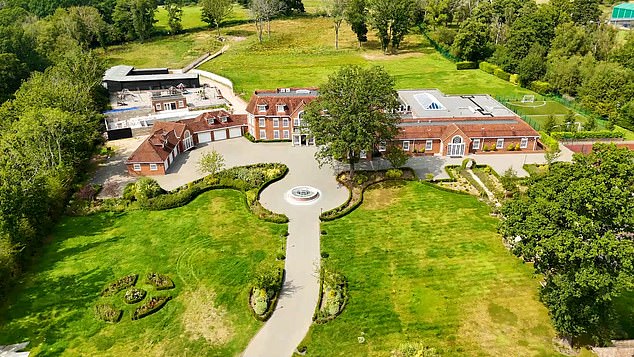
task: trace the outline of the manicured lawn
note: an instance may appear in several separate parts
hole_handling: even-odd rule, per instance
[[[318,86],[327,80],[327,76],[343,65],[350,64],[365,65],[374,64],[384,66],[396,79],[396,85],[398,89],[415,88],[438,88],[447,93],[485,93],[515,97],[533,93],[478,70],[457,71],[454,64],[437,53],[421,35],[414,34],[407,36],[398,55],[384,56],[373,33],[369,33],[369,41],[362,50],[358,49],[356,38],[347,25],[342,26],[340,33],[340,51],[334,50],[334,33],[331,20],[325,18],[302,17],[294,19],[277,20],[272,23],[272,35],[263,44],[259,44],[255,35],[255,27],[251,24],[241,25],[228,30],[229,35],[233,31],[248,36],[245,40],[232,43],[230,49],[222,56],[203,65],[202,69],[214,72],[230,78],[234,83],[236,91],[248,98],[255,89],[262,89],[289,86]]]
[[[201,16],[201,6],[185,6],[183,9],[183,14],[181,20],[182,25],[184,30],[200,29],[204,29],[208,27],[208,24],[202,21]],[[236,4],[233,8],[233,13],[223,22],[223,26],[239,23],[249,20],[249,15],[248,10]],[[164,7],[160,6],[154,18],[158,21],[155,25],[156,29],[169,31],[168,20],[168,14]]]
[[[242,193],[229,190],[218,190],[204,194],[185,207],[159,212],[136,211],[123,214],[99,214],[93,216],[63,219],[52,235],[52,241],[10,298],[8,306],[0,310],[0,345],[30,340],[33,355],[135,356],[199,356],[206,355],[231,356],[240,353],[261,325],[249,313],[247,299],[250,276],[260,262],[273,262],[276,254],[284,246],[280,236],[287,226],[261,222],[246,209]],[[146,289],[145,274],[154,271],[166,274],[174,280],[176,289],[159,292],[149,289],[148,296],[169,294],[174,297],[161,311],[134,322],[129,318],[135,307],[125,306],[120,295],[112,300],[126,311],[118,324],[107,324],[96,319],[92,311],[96,303],[108,300],[99,296],[106,284],[122,276],[133,273],[139,273],[139,285]]]
[[[310,356],[387,356],[405,342],[420,342],[439,351],[440,355],[551,356],[557,355],[550,342],[555,335],[546,309],[538,300],[538,279],[533,276],[533,268],[508,253],[496,231],[498,220],[489,215],[489,208],[472,196],[446,192],[424,184],[414,182],[386,189],[368,191],[361,207],[347,217],[321,225],[327,234],[322,237],[322,250],[330,254],[326,264],[332,264],[348,278],[350,291],[349,304],[340,316],[325,325],[314,325],[305,341]],[[364,344],[357,341],[362,335],[365,339]]]

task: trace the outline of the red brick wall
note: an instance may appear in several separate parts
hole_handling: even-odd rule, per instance
[[[164,164],[160,163],[162,164],[157,164],[157,166],[158,170],[154,171],[150,170],[150,164],[140,164],[141,166],[141,171],[135,171],[134,168],[133,164],[127,164],[128,173],[133,176],[150,176],[165,175],[165,173]]]
[[[255,130],[255,134],[254,136],[256,140],[275,140],[274,135],[274,131],[277,130],[279,131],[279,140],[290,140],[292,139],[293,125],[293,119],[288,117],[289,121],[288,127],[284,127],[283,117],[279,117],[279,126],[274,128],[274,123],[273,118],[266,118],[264,127],[259,127],[259,118],[255,116],[255,124],[254,126]],[[260,138],[260,130],[263,129],[266,131],[266,138]],[[284,137],[284,130],[289,130],[289,137],[286,139]]]
[[[475,153],[486,152],[483,150],[485,143],[489,147],[490,151],[495,151],[493,150],[496,146],[497,142],[497,138],[488,138],[481,141],[480,148],[477,150],[470,150]],[[512,144],[516,146],[521,144],[521,138],[504,138],[504,145],[502,149],[494,150],[500,152],[509,152],[508,148]],[[535,138],[529,138],[527,147],[518,151],[534,151],[535,143]]]

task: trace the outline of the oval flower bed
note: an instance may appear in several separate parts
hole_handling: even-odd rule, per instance
[[[145,298],[146,294],[146,291],[141,289],[136,288],[132,288],[127,290],[124,296],[124,301],[128,304],[133,304],[137,303],[141,301]]]
[[[271,315],[275,308],[282,287],[284,275],[284,270],[278,267],[275,271],[260,273],[250,292],[249,299],[249,305],[255,318],[261,321],[266,321]]]
[[[172,280],[166,275],[154,272],[147,274],[147,279],[149,283],[153,285],[157,290],[165,290],[174,288],[175,286]]]
[[[122,315],[123,311],[116,308],[109,304],[100,304],[95,306],[95,313],[98,318],[106,322],[115,323],[119,321]]]
[[[135,285],[137,280],[138,276],[137,274],[131,274],[121,278],[110,284],[102,291],[101,296],[110,296],[114,295],[120,291],[121,291]]]
[[[171,298],[171,296],[160,296],[156,297],[151,297],[146,303],[138,307],[134,312],[132,316],[132,320],[136,320],[142,318],[151,314],[161,309]]]
[[[325,323],[337,317],[343,310],[347,303],[348,297],[347,282],[344,276],[336,272],[331,271],[322,267],[320,288],[321,292],[313,319],[317,323]]]

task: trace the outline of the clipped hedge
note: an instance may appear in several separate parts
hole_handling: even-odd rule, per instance
[[[519,74],[510,74],[509,82],[513,84],[518,85],[519,83]]]
[[[107,286],[103,290],[101,294],[103,296],[111,296],[116,294],[120,291],[124,290],[135,285],[137,281],[138,275],[136,274],[131,274],[126,276],[122,277],[111,283]]]
[[[479,67],[477,62],[469,61],[462,61],[456,63],[456,68],[457,70],[461,70],[478,69]]]
[[[549,149],[553,151],[558,151],[559,149],[559,142],[545,132],[541,131],[540,132],[540,139],[541,143]]]
[[[509,81],[510,79],[511,74],[510,74],[506,72],[500,68],[496,68],[494,71],[494,75],[497,77],[506,81]]]
[[[572,140],[576,139],[578,140],[589,139],[612,138],[624,138],[624,133],[617,131],[612,131],[604,130],[602,131],[591,131],[569,132],[551,132],[550,136],[558,140]]]
[[[323,298],[324,292],[324,287],[328,288],[324,282],[324,274],[329,273],[322,267],[320,277],[320,285],[318,302],[313,317],[313,321],[317,324],[324,324],[334,319],[342,313],[348,302],[349,297],[348,288],[348,282],[344,275],[334,273],[336,276],[337,283],[335,287],[328,287],[331,289],[336,291],[341,294],[341,301],[337,311],[331,314],[327,311],[323,311],[326,303]]]
[[[243,136],[248,140],[254,143],[276,143],[285,142],[289,143],[292,141],[289,139],[274,139],[266,140],[268,139],[262,140],[263,139],[257,140],[248,132],[246,132]]]
[[[116,323],[121,319],[123,312],[122,310],[118,309],[113,306],[109,304],[99,304],[95,306],[95,313],[96,317],[106,322],[112,323]]]
[[[548,94],[552,92],[552,88],[548,82],[540,81],[534,81],[530,83],[529,88],[531,90],[540,94],[544,95]]]
[[[140,306],[134,311],[132,316],[132,320],[137,320],[154,313],[160,310],[171,298],[171,296],[159,296],[157,297],[153,297],[149,299],[146,303]]]
[[[494,74],[495,70],[500,68],[497,65],[487,62],[484,61],[479,63],[479,69],[485,72],[490,74]]]
[[[175,285],[171,278],[166,275],[154,272],[150,272],[152,273],[148,273],[147,278],[148,282],[158,290],[163,290],[174,289]]]
[[[269,302],[267,309],[264,314],[257,314],[253,308],[251,303],[252,295],[257,288],[258,287],[252,287],[249,292],[248,299],[249,310],[253,316],[255,318],[260,321],[266,321],[270,318],[276,307],[283,284],[285,277],[285,269],[278,268],[278,285],[276,288],[273,296]]]

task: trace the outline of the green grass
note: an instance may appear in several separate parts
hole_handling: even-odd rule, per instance
[[[384,55],[380,50],[378,42],[374,35],[370,34],[368,43],[364,45],[364,49],[359,51],[355,36],[347,26],[342,26],[340,34],[340,51],[334,50],[334,33],[331,20],[324,18],[301,18],[279,20],[272,22],[272,34],[270,40],[266,36],[263,44],[258,43],[253,25],[249,24],[226,29],[227,34],[236,33],[247,37],[244,41],[231,43],[231,48],[223,55],[203,65],[201,68],[230,78],[234,83],[236,91],[248,98],[254,90],[290,86],[318,86],[326,81],[328,76],[341,66],[347,64],[368,65],[372,64],[384,66],[395,78],[397,88],[438,88],[447,93],[488,93],[493,95],[520,96],[533,93],[478,70],[457,71],[454,64],[437,53],[421,35],[414,34],[407,36],[398,55]]]
[[[555,356],[551,341],[555,334],[546,309],[538,300],[538,281],[533,275],[533,267],[512,256],[504,246],[496,230],[499,221],[489,215],[489,207],[471,196],[443,191],[422,183],[407,183],[402,186],[368,191],[361,207],[347,217],[321,225],[327,234],[322,236],[322,249],[331,255],[325,261],[341,271],[349,280],[350,300],[342,315],[324,325],[314,325],[305,341],[310,356],[387,356],[403,342],[420,342],[441,351],[441,355]],[[365,343],[358,343],[359,336],[365,336]]]
[[[250,315],[247,302],[250,276],[260,261],[272,262],[283,245],[280,235],[287,226],[266,223],[255,218],[245,207],[243,195],[237,191],[219,190],[203,194],[185,207],[159,212],[135,211],[124,214],[106,214],[64,219],[52,234],[51,242],[9,298],[7,306],[0,310],[0,345],[28,340],[34,355],[130,356],[135,355],[196,356],[207,355],[230,356],[241,352],[261,324]],[[102,288],[114,279],[132,273],[140,274],[140,285],[149,288],[143,282],[145,274],[151,271],[165,273],[175,281],[176,289],[165,291],[175,297],[159,312],[137,321],[131,321],[130,314],[134,307],[128,307],[121,321],[116,324],[107,324],[97,320],[93,313],[94,304],[105,300],[99,297]],[[124,308],[121,292],[115,300]],[[152,290],[148,290],[149,297],[157,293]]]
[[[185,6],[183,9],[183,14],[181,18],[181,23],[185,31],[189,30],[206,29],[209,25],[201,20],[201,6]],[[239,5],[234,5],[232,14],[223,22],[223,26],[230,25],[247,21],[249,18],[248,10]],[[168,14],[164,7],[160,6],[155,16],[157,22],[155,26],[158,30],[169,31],[168,20]]]

